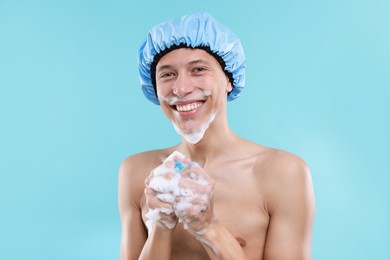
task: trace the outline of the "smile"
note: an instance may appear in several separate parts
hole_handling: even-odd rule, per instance
[[[186,112],[197,109],[199,107],[204,103],[202,102],[193,102],[193,103],[182,105],[176,105],[175,107],[177,111],[182,112]]]

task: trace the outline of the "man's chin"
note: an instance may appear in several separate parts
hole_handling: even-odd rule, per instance
[[[203,137],[206,130],[207,129],[202,129],[198,130],[192,129],[189,131],[188,129],[184,130],[173,124],[175,129],[177,133],[189,142],[189,143],[194,144],[198,143]]]
[[[190,127],[188,126],[184,129],[180,127],[173,122],[173,125],[177,133],[187,140],[189,143],[194,144],[198,143],[203,137],[205,133],[209,127],[210,123],[213,121],[215,117],[215,113],[213,113],[212,115],[211,113],[209,120],[201,125],[197,125],[197,127]]]
[[[192,144],[196,144],[197,143],[203,138],[204,134],[204,132],[193,132],[190,134],[180,134],[185,140],[186,138],[186,141]]]

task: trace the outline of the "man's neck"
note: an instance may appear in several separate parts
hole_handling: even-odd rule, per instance
[[[218,128],[214,126],[207,130],[204,136],[198,143],[194,144],[189,143],[183,138],[182,142],[179,147],[190,159],[204,165],[207,162],[221,156],[221,154],[227,155],[231,150],[230,148],[236,143],[239,138],[237,135],[232,132],[230,128],[224,127]]]

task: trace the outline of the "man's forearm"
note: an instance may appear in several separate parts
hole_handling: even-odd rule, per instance
[[[147,240],[143,248],[139,258],[141,260],[145,259],[150,260],[156,259],[159,260],[171,259],[172,241],[173,234],[173,230],[168,229],[160,223],[155,223],[152,228],[151,232],[150,232]]]
[[[210,258],[210,259],[221,260],[225,259],[246,260],[251,259],[245,255],[244,251],[238,242],[230,233],[219,221],[215,220],[204,235],[196,236],[197,238],[202,244]]]

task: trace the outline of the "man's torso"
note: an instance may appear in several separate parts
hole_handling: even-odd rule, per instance
[[[205,170],[215,182],[214,199],[214,211],[217,218],[240,243],[246,253],[255,259],[260,259],[263,254],[269,221],[270,217],[267,211],[266,194],[262,186],[262,177],[267,175],[267,159],[273,150],[259,146],[257,149],[248,149],[253,152],[239,156],[242,158],[231,159],[204,165]],[[172,253],[172,259],[208,259],[207,255],[201,244],[190,233],[183,229],[183,227],[179,222],[174,231]],[[145,215],[148,211],[143,194],[140,204],[142,211],[142,217],[145,224],[147,219]]]

